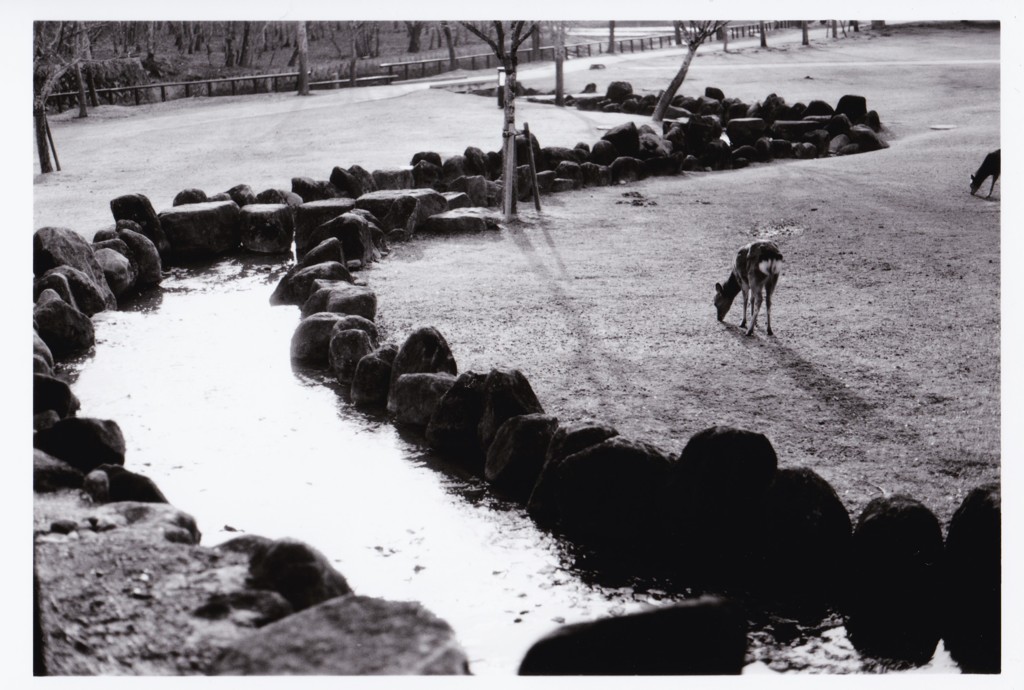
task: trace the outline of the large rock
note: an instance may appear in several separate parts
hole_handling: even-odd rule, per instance
[[[595,143],[590,153],[589,162],[605,166],[609,166],[619,155],[618,151],[614,144],[608,140],[602,139]]]
[[[613,184],[624,184],[642,179],[642,162],[638,158],[625,156],[620,156],[613,161],[609,167]]]
[[[216,201],[181,206],[162,212],[159,216],[160,223],[166,235],[169,246],[167,255],[171,261],[183,261],[212,258],[236,249],[240,246],[240,218],[239,207],[232,201]]]
[[[326,368],[328,364],[329,345],[334,326],[344,315],[320,312],[306,316],[298,325],[293,334],[290,345],[290,352],[292,360],[311,366]]]
[[[36,432],[33,442],[34,447],[69,464],[84,473],[88,473],[102,464],[123,465],[126,449],[124,437],[118,424],[114,421],[83,417],[69,417],[59,421],[50,428]]]
[[[919,502],[908,497],[897,495],[873,499],[860,515],[854,532],[847,605],[847,631],[855,647],[867,654],[923,664],[931,659],[939,639],[940,585],[940,565],[944,547],[939,522],[931,511]]]
[[[85,272],[70,266],[64,265],[49,270],[43,276],[44,281],[52,276],[59,276],[65,280],[70,288],[73,299],[73,305],[88,317],[116,305],[116,299],[106,282],[105,276],[101,285]],[[36,299],[43,290],[38,289]]]
[[[420,160],[412,166],[413,188],[433,188],[439,185],[442,179],[443,173],[441,166],[432,163],[426,160]]]
[[[610,143],[614,146],[619,157],[625,156],[636,158],[640,151],[639,133],[636,124],[631,121],[624,124],[614,127],[605,133],[601,139]],[[601,163],[601,161],[591,159],[595,162]]]
[[[482,232],[489,229],[499,229],[498,217],[495,212],[486,208],[468,207],[448,211],[430,216],[421,228],[421,232],[435,234],[460,234]]]
[[[75,299],[67,277],[52,270],[40,278],[35,280],[33,285],[34,299],[37,300],[44,291],[49,290],[56,293],[60,299],[76,309],[79,308]]]
[[[875,131],[868,125],[859,124],[851,127],[847,133],[852,143],[860,147],[862,152],[868,152],[889,147],[888,143],[881,139]]]
[[[43,360],[43,361],[51,370],[54,364],[54,359],[52,353],[49,348],[39,335],[37,331],[33,331],[33,355]]]
[[[848,117],[850,121],[856,122],[867,114],[866,98],[862,96],[849,94],[841,97],[835,108],[835,113]]]
[[[316,281],[321,280],[343,281],[351,284],[354,280],[345,265],[336,261],[325,261],[299,269],[283,278],[278,290],[275,290],[275,303],[282,304],[302,305],[306,302],[315,290],[320,288],[315,286]]]
[[[519,370],[506,370],[492,369],[488,374],[483,387],[483,404],[477,431],[481,449],[486,453],[498,430],[506,421],[514,416],[544,412],[542,407],[527,379]]]
[[[487,452],[484,475],[486,479],[502,492],[516,500],[524,502],[528,499],[540,474],[545,458],[546,451],[558,425],[557,418],[543,414],[529,414],[510,418],[498,430]]]
[[[340,321],[335,325],[330,337],[328,358],[330,368],[339,382],[346,383],[351,382],[354,376],[356,368],[362,358],[373,352],[375,348],[375,344],[367,331],[360,329],[345,328],[346,324]],[[359,317],[345,317],[349,318],[361,318]]]
[[[291,178],[291,192],[297,195],[306,203],[337,198],[340,194],[331,182],[327,180],[315,180],[308,177],[300,176]]]
[[[440,400],[455,382],[455,376],[448,373],[412,373],[400,375],[394,383],[388,398],[387,407],[388,412],[395,415],[396,423],[425,427],[438,406]]]
[[[773,123],[768,130],[772,137],[796,142],[802,141],[805,135],[814,130],[820,128],[820,124],[815,121],[809,120],[778,120]]]
[[[606,91],[605,98],[616,103],[621,103],[633,95],[633,87],[629,82],[621,81],[612,81],[609,85]]]
[[[95,250],[95,258],[102,268],[107,283],[117,298],[124,296],[135,288],[137,274],[128,257],[113,249],[103,247]]]
[[[486,179],[482,176],[477,175],[475,176],[458,176],[448,183],[447,188],[448,192],[463,192],[469,199],[469,205],[477,207],[487,207],[487,188]]]
[[[737,675],[743,671],[747,644],[747,622],[743,611],[734,603],[715,597],[701,598],[637,613],[563,626],[536,643],[529,649],[519,668],[519,675],[596,675],[609,676],[632,675]]]
[[[170,246],[160,219],[148,198],[141,194],[128,194],[116,198],[110,201],[111,210],[115,221],[129,220],[139,224],[139,231],[153,242],[162,257],[169,250]]]
[[[759,118],[739,118],[730,120],[726,127],[726,131],[729,137],[731,145],[735,148],[745,145],[752,145],[767,132],[767,125],[763,119]]]
[[[667,454],[650,444],[615,436],[564,458],[554,477],[554,491],[559,507],[559,526],[572,538],[597,547],[608,547],[618,550],[642,548],[661,543],[666,531],[661,511],[671,463]]]
[[[487,375],[470,371],[461,373],[439,402],[425,430],[425,438],[431,447],[454,459],[479,475],[483,475],[484,465],[484,452],[479,440],[478,427],[482,415],[484,398],[483,389]]]
[[[177,206],[186,204],[201,203],[208,201],[207,194],[203,190],[195,188],[187,188],[176,194],[172,201],[172,206]]]
[[[945,646],[965,673],[999,673],[1001,669],[1001,495],[999,483],[982,485],[971,491],[955,512],[949,526],[945,544],[944,612],[943,637]]]
[[[610,167],[589,162],[584,162],[580,167],[583,186],[587,187],[604,186],[612,185],[612,176]]]
[[[293,208],[295,219],[294,235],[296,256],[299,260],[312,248],[320,242],[313,241],[312,237],[315,231],[323,224],[355,208],[355,200],[350,198],[333,198],[306,202],[299,206]]]
[[[392,364],[399,348],[393,344],[387,344],[361,359],[357,364],[353,377],[350,392],[353,404],[360,406],[386,406],[390,387]]]
[[[407,190],[384,190],[365,194],[355,201],[356,207],[370,212],[380,220],[382,230],[388,233],[398,229],[410,237],[430,216],[447,211],[447,203],[444,196],[434,190],[426,189],[409,189]]]
[[[550,525],[557,522],[559,512],[555,478],[564,459],[578,452],[618,435],[618,431],[609,425],[590,420],[559,426],[555,431],[545,452],[542,468],[527,502],[527,511],[534,520],[543,525]]]
[[[158,285],[162,280],[162,261],[157,247],[148,237],[131,229],[123,228],[116,231],[118,239],[125,243],[132,253],[133,262],[137,272],[136,281],[136,286],[141,289]]]
[[[719,118],[712,115],[695,115],[689,119],[685,126],[686,152],[700,157],[712,142],[719,141],[723,130]]]
[[[359,178],[347,170],[337,165],[332,171],[330,178],[330,182],[337,191],[344,197],[355,199],[362,195],[365,191]]]
[[[54,410],[61,419],[75,414],[80,408],[80,402],[66,382],[58,378],[48,375],[34,374],[33,379],[33,414],[49,410]]]
[[[282,595],[297,612],[334,598],[353,593],[343,575],[336,570],[322,553],[302,541],[286,538],[275,541],[256,551],[250,559],[250,578],[253,587],[274,591]]]
[[[286,204],[273,204],[249,203],[240,210],[240,244],[249,251],[264,254],[281,254],[290,252],[294,234],[294,222],[291,207]]]
[[[358,213],[346,212],[324,223],[313,230],[306,241],[307,246],[316,246],[325,240],[333,237],[338,239],[342,243],[344,254],[347,260],[359,262],[360,267],[364,268],[381,258],[381,254],[374,242],[374,224],[363,215]]]
[[[292,284],[294,277],[303,270],[319,264],[327,263],[338,264],[343,266],[347,265],[341,241],[332,237],[322,242],[308,252],[288,270],[278,283],[269,300],[271,305],[294,304],[301,305],[304,300],[308,298],[309,289],[300,290],[298,294],[302,295],[301,299],[297,296]]]
[[[393,363],[389,396],[389,409],[390,407],[390,396],[394,391],[398,378],[403,375],[415,373],[446,373],[454,376],[458,374],[457,364],[448,343],[439,331],[432,327],[421,327],[410,334],[401,346]]]
[[[403,166],[374,170],[372,174],[375,186],[377,190],[404,190],[413,188],[415,183],[411,166]]]
[[[83,482],[83,488],[95,504],[101,503],[129,501],[147,503],[168,503],[167,499],[154,482],[146,476],[130,471],[119,465],[103,464],[89,472]]]
[[[703,430],[690,438],[669,474],[668,493],[670,519],[689,560],[701,563],[714,572],[734,573],[746,560],[755,544],[751,542],[758,523],[757,507],[764,499],[769,486],[775,478],[778,460],[771,443],[763,434],[729,427],[717,426]]]
[[[235,202],[240,208],[256,203],[256,196],[251,187],[246,184],[239,184],[229,189],[225,192],[231,200]]]
[[[270,624],[230,646],[214,663],[210,673],[214,675],[275,675],[357,676],[372,675],[404,676],[417,675],[468,675],[468,661],[450,626],[417,604],[410,602],[393,602],[354,595],[338,598]]]
[[[293,192],[281,189],[269,188],[262,191],[256,195],[256,204],[285,204],[290,207],[294,207],[304,203],[302,197]]]
[[[102,297],[106,309],[116,309],[117,305],[116,299],[106,282],[105,276],[102,268],[96,260],[93,249],[86,240],[73,231],[64,228],[44,227],[35,232],[33,238],[33,272],[35,276],[42,276],[52,269],[65,266],[78,270],[88,278]]]
[[[809,468],[778,469],[763,498],[754,529],[757,534],[755,563],[750,572],[749,581],[751,587],[776,600],[800,601],[804,606],[814,603],[834,601],[843,590],[845,579],[837,575],[848,571],[852,531],[850,517],[835,491],[823,478]]]
[[[81,488],[84,478],[84,473],[65,462],[56,458],[51,455],[35,448],[33,454],[34,466],[33,489],[36,493],[44,493],[58,491],[64,489],[76,489]]]
[[[377,300],[375,292],[368,287],[351,285],[344,281],[334,281],[314,280],[314,293],[301,305],[301,311],[304,316],[318,312],[329,312],[341,315],[357,315],[374,322],[376,316]]]
[[[487,176],[488,170],[488,166],[486,154],[479,147],[469,146],[463,152],[465,163],[466,175],[472,175]]]
[[[47,289],[42,292],[33,310],[33,318],[40,336],[55,358],[59,360],[85,352],[95,344],[95,334],[92,322],[87,316],[62,300],[55,291]]]

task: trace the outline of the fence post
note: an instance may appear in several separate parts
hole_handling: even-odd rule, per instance
[[[140,89],[134,87],[133,92],[134,100],[136,105],[140,105]]]

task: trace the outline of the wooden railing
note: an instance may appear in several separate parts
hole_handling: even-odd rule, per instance
[[[89,95],[95,94],[94,106],[105,99],[108,104],[116,104],[120,96],[130,93],[129,103],[154,102],[157,91],[160,101],[183,97],[235,95],[292,91],[297,89],[298,72],[235,77],[102,88],[90,90]],[[435,75],[448,71],[450,58],[442,57],[419,60],[380,63],[378,68],[388,72],[359,77],[355,80],[356,86],[387,84],[400,79],[405,80]],[[615,41],[616,53],[630,53],[676,46],[674,33],[622,39]],[[472,70],[496,68],[499,62],[492,52],[455,56],[455,67]],[[566,56],[578,58],[606,54],[609,43],[605,40],[569,44],[565,46]],[[519,51],[519,63],[554,60],[555,46],[544,46],[538,49],[526,49]],[[76,106],[78,102],[79,92],[52,93],[47,101],[60,111]],[[743,24],[725,27],[729,38],[734,39],[759,35],[759,24]],[[312,89],[344,88],[352,84],[348,77],[310,82]],[[773,21],[764,23],[767,30],[775,30],[799,26],[799,21]]]

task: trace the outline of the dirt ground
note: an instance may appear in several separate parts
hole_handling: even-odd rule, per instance
[[[713,424],[728,424],[766,433],[784,466],[812,468],[832,483],[854,517],[873,496],[905,492],[923,502],[945,522],[973,486],[1000,478],[1000,181],[990,201],[968,195],[967,180],[987,152],[1000,146],[1000,35],[997,27],[916,28],[904,26],[804,48],[790,41],[764,51],[748,44],[702,49],[681,92],[699,95],[708,84],[751,103],[774,92],[792,103],[817,98],[835,104],[844,93],[860,94],[879,113],[891,148],[870,154],[810,161],[783,161],[736,171],[692,174],[545,197],[541,214],[522,204],[520,222],[497,233],[457,238],[416,238],[363,275],[378,293],[380,325],[396,342],[420,325],[434,325],[447,337],[462,371],[514,366],[525,373],[546,409],[563,420],[594,417],[677,454],[691,434]],[[57,116],[51,124],[65,172],[35,179],[34,227],[63,224],[88,236],[111,223],[108,201],[121,193],[142,192],[162,210],[183,187],[199,187],[212,194],[244,181],[255,189],[287,186],[294,175],[326,179],[333,166],[358,164],[368,169],[407,164],[415,151],[459,154],[468,145],[497,150],[501,115],[492,99],[407,87],[316,94],[308,99],[278,95],[99,109],[86,120]],[[719,325],[711,305],[715,281],[724,281],[737,247],[757,237],[776,240],[786,260],[772,310],[775,336],[742,336],[738,305]],[[658,91],[677,67],[681,52],[664,50],[640,59],[579,61],[566,76],[568,91],[625,79],[638,91]],[[593,142],[625,117],[520,102],[518,113],[545,146]],[[523,73],[522,83],[537,89],[552,89],[554,79]],[[581,69],[597,61],[606,69]]]

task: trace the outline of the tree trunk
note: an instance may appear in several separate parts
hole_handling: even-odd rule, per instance
[[[661,96],[657,104],[652,117],[653,121],[658,122],[662,121],[672,100],[684,81],[693,58],[697,50],[697,46],[689,45],[687,53],[679,70]]]
[[[406,27],[409,39],[407,53],[417,53],[421,51],[420,42],[421,34],[425,23],[418,21],[404,21]]]
[[[358,52],[357,41],[359,26],[357,22],[350,22],[350,49],[351,55],[349,61],[349,80],[351,88],[356,86]]]
[[[252,67],[252,22],[246,21],[243,25],[242,42],[239,55],[238,66],[243,67]]]
[[[531,39],[531,51],[532,55],[531,59],[538,62],[541,58],[541,39],[540,30],[533,32]]]
[[[564,98],[564,69],[565,47],[565,37],[564,24],[561,22],[555,22],[553,26],[554,30],[554,48],[555,70],[555,105],[561,107],[565,105]]]
[[[86,88],[82,73],[81,64],[77,62],[75,66],[76,79],[78,86],[79,118],[84,118],[88,117],[88,113],[86,101]]]
[[[307,96],[310,94],[308,69],[308,44],[306,22],[300,21],[297,26],[297,34],[298,68],[299,70],[297,91],[299,96]]]
[[[767,48],[766,27],[764,21],[760,21],[759,23],[760,43],[760,47]]]
[[[156,31],[155,22],[147,22],[147,44],[146,46],[147,60],[151,61],[155,60],[156,46]]]
[[[801,20],[802,40],[802,46],[809,46],[809,33],[808,24],[807,20]]]
[[[40,165],[40,171],[43,175],[54,171],[50,156],[49,147],[46,130],[46,121],[45,108],[42,104],[42,99],[37,98],[33,110],[33,115],[35,136]]]
[[[833,40],[838,38],[837,20],[831,20],[831,32]]]
[[[613,55],[616,51],[615,38],[615,21],[609,21],[609,42],[608,53]]]
[[[506,222],[510,222],[515,214],[516,187],[515,132],[515,95],[516,71],[511,59],[505,59],[506,79],[504,94],[504,125],[503,130],[505,157],[503,188],[503,211]]]
[[[448,51],[449,61],[449,69],[453,71],[457,69],[457,61],[456,54],[453,42],[453,38],[450,25],[447,21],[442,21],[441,24]]]
[[[683,25],[681,21],[677,20],[673,22],[673,27],[675,44],[680,47],[683,43],[683,39],[682,30]]]

